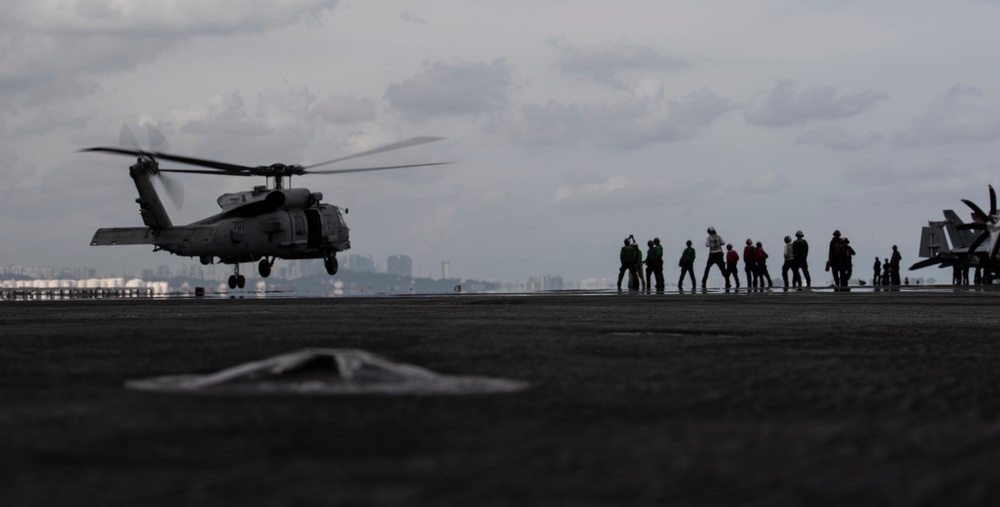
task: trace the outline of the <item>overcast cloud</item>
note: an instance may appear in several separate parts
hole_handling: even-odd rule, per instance
[[[606,43],[599,46],[582,48],[573,47],[557,37],[550,42],[562,55],[556,60],[555,67],[564,74],[572,76],[583,77],[620,89],[628,87],[627,83],[618,77],[621,73],[633,72],[658,73],[674,71],[690,68],[690,64],[681,57],[664,54],[655,48],[639,45],[624,41]]]
[[[177,153],[247,165],[321,162],[418,135],[443,136],[444,141],[351,161],[363,165],[448,161],[454,164],[403,171],[296,178],[293,184],[324,193],[326,201],[351,209],[352,253],[372,255],[382,265],[390,254],[410,254],[420,276],[439,275],[441,260],[451,260],[452,273],[460,277],[514,279],[549,273],[572,279],[615,276],[618,244],[627,236],[663,238],[668,257],[680,254],[685,238],[701,245],[705,227],[713,224],[725,237],[758,239],[773,246],[799,228],[821,246],[835,228],[845,232],[862,258],[885,255],[897,243],[907,265],[915,261],[921,225],[941,217],[941,209],[962,209],[961,199],[985,200],[987,183],[1000,184],[1000,68],[989,64],[1000,41],[1000,1],[803,2],[798,0],[628,0],[612,4],[595,0],[484,3],[437,0],[362,2],[352,0],[222,1],[11,0],[0,9],[0,233],[19,240],[0,243],[0,265],[94,266],[106,274],[196,263],[140,247],[91,248],[88,241],[98,227],[140,225],[126,157],[76,152],[83,147],[116,145],[121,124],[155,123]],[[217,212],[217,195],[263,184],[264,180],[178,175],[187,188],[184,208],[170,211],[176,223],[189,223]]]
[[[796,81],[780,78],[769,92],[759,94],[754,97],[745,111],[745,118],[748,123],[770,127],[784,127],[822,120],[838,120],[853,117],[871,110],[881,101],[888,100],[888,93],[884,92],[864,90],[848,93],[840,93],[835,86],[810,86],[799,91]]]

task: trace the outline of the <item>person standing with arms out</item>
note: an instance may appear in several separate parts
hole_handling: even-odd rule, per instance
[[[762,242],[758,241],[756,244],[757,264],[757,270],[756,274],[759,279],[760,287],[763,288],[765,279],[767,282],[767,287],[769,288],[773,287],[773,282],[769,274],[766,263],[769,256],[768,255],[763,248]]]
[[[696,289],[697,285],[695,281],[695,277],[693,269],[694,263],[696,256],[696,252],[692,245],[692,241],[688,240],[686,243],[686,247],[682,254],[679,264],[681,268],[681,274],[678,283],[678,289],[683,291],[683,284],[685,273],[689,274],[692,286],[692,289]]]
[[[729,276],[732,275],[735,283],[735,288],[739,289],[740,285],[739,280],[739,273],[738,269],[739,255],[733,248],[732,244],[727,244],[726,247],[727,250],[726,255],[726,268],[725,272],[726,280],[726,288],[730,288]]]
[[[879,258],[877,256],[873,266],[873,280],[872,282],[873,286],[877,286],[881,284],[881,278],[882,264]]]
[[[796,277],[799,277],[799,270],[801,270],[801,278],[805,280],[806,287],[811,287],[811,278],[809,274],[807,260],[809,248],[808,243],[804,238],[804,233],[800,230],[796,232],[796,239],[792,243],[792,250],[795,263],[794,266]],[[800,278],[799,286],[801,289],[802,283]]]
[[[723,276],[726,280],[726,286],[729,287],[729,282],[724,263],[724,254],[723,249],[726,241],[718,235],[714,227],[709,227],[707,230],[708,236],[704,245],[709,248],[709,255],[702,279],[702,289],[707,288],[707,280],[710,270],[713,265],[717,265]]]
[[[747,284],[746,285],[748,288],[757,286],[756,263],[757,259],[756,248],[753,244],[752,240],[748,238],[745,246],[743,255],[744,265],[744,270],[746,277]]]
[[[631,279],[635,276],[636,266],[635,250],[632,246],[630,241],[632,236],[624,240],[624,245],[620,251],[620,259],[621,265],[618,278],[617,287],[620,292],[621,290],[621,284],[626,272],[629,272],[629,287],[631,290]]]
[[[662,292],[664,289],[665,283],[664,285],[663,269],[664,265],[663,260],[663,249],[659,239],[657,236],[653,241],[652,253],[647,260],[647,264],[653,261],[653,273],[656,283],[655,287],[658,292]]]
[[[900,285],[900,268],[901,256],[896,245],[893,245],[892,248],[893,252],[891,258],[890,263],[891,273],[890,271],[891,281],[891,285]]]
[[[793,286],[801,286],[801,281],[798,270],[795,268],[795,264],[792,246],[792,240],[790,236],[785,236],[784,239],[785,244],[784,251],[784,259],[782,267],[782,276],[785,288],[789,288],[788,273],[790,269],[793,274]]]

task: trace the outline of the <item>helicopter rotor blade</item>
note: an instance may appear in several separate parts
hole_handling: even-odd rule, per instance
[[[334,174],[349,173],[362,172],[386,170],[417,167],[444,165],[452,163],[450,162],[439,162],[437,163],[433,163],[413,164],[393,166],[386,166],[363,168],[354,168],[330,170],[308,171],[303,171],[303,174]]]
[[[167,176],[166,174],[158,173],[157,176],[165,191],[168,197],[178,210],[182,207],[184,200],[184,188],[183,184],[174,178]]]
[[[170,145],[164,134],[152,123],[144,123],[147,133],[147,137],[149,145],[149,149],[154,152],[170,152]]]
[[[423,136],[403,140],[399,142],[381,146],[374,149],[335,159],[306,166],[302,168],[309,169],[338,162],[356,158],[394,150],[433,142],[444,139],[443,137]],[[318,171],[310,171],[318,173]]]
[[[175,155],[161,152],[153,152],[152,154],[155,158],[214,169],[228,173],[238,175],[245,175],[245,173],[252,172],[255,168],[251,167],[191,157]]]
[[[215,170],[184,169],[183,169],[161,168],[160,167],[159,172],[178,173],[203,174],[222,176],[254,176],[255,174],[248,172],[233,173],[227,172],[222,172]]]
[[[95,147],[91,148],[79,149],[78,152],[102,152],[132,156],[140,156],[148,154],[140,149],[135,149],[112,147]]]
[[[119,138],[119,146],[122,148],[141,151],[141,146],[138,141],[132,130],[124,121],[121,126]]]

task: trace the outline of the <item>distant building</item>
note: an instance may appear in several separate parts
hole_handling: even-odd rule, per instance
[[[443,279],[447,279],[451,278],[450,267],[450,260],[446,260],[441,262],[442,270],[442,277]]]
[[[370,273],[375,271],[375,265],[371,255],[367,255],[349,254],[347,260],[347,269],[356,272],[366,272]]]
[[[556,290],[564,290],[564,283],[562,277],[557,275],[541,275],[529,277],[526,287],[527,290],[539,290],[543,291]]]
[[[387,266],[387,273],[393,275],[405,277],[412,277],[412,257],[405,255],[393,255],[388,257]]]

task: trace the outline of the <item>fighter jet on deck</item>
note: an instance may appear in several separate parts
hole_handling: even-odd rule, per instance
[[[961,201],[973,210],[971,223],[964,223],[953,210],[944,210],[945,221],[930,221],[922,230],[919,254],[924,259],[912,265],[911,270],[937,265],[941,268],[959,266],[983,268],[986,284],[994,277],[998,266],[998,256],[1000,247],[1000,217],[997,210],[996,194],[992,186],[989,186],[990,200],[990,209],[988,214],[974,203],[965,199]],[[978,235],[974,231],[981,231]]]

